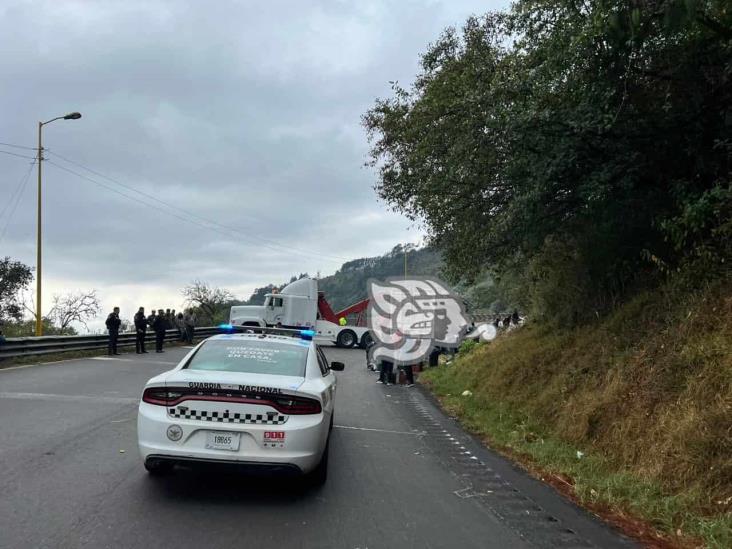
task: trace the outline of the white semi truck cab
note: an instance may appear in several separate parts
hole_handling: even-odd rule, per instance
[[[368,305],[368,300],[364,300],[338,312],[333,312],[323,293],[318,291],[317,279],[303,278],[289,284],[279,293],[266,293],[264,305],[258,306],[232,306],[230,312],[230,325],[269,327],[277,326],[285,328],[309,328],[316,331],[316,341],[333,343],[341,347],[352,347],[359,344],[363,349],[372,341],[367,327],[361,326],[342,326],[338,323],[341,318],[353,313],[363,313]]]

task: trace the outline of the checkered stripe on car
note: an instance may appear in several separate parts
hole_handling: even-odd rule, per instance
[[[192,410],[192,409],[181,410],[176,408],[168,408],[168,415],[175,418],[197,420],[213,422],[226,423],[256,424],[271,425],[279,425],[287,422],[287,416],[281,415],[253,414],[249,414],[209,411]]]

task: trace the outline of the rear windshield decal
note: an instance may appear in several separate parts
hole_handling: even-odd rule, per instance
[[[244,346],[226,347],[228,358],[237,358],[252,359],[261,362],[276,362],[276,356],[280,351],[279,349],[271,348],[260,348]]]

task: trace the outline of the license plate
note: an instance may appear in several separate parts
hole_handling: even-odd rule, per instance
[[[212,449],[234,451],[239,450],[240,440],[240,433],[213,431],[209,431],[207,434],[206,449]]]

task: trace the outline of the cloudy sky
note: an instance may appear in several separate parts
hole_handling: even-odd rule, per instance
[[[379,202],[372,188],[376,174],[363,166],[368,146],[359,118],[377,98],[389,95],[390,79],[409,84],[417,71],[419,56],[447,25],[460,25],[469,16],[509,4],[502,0],[284,1],[192,2],[46,0],[0,2],[0,143],[0,159],[0,253],[35,266],[35,169],[27,158],[35,152],[9,145],[36,146],[38,121],[80,110],[82,120],[58,121],[44,128],[44,146],[48,151],[44,165],[44,309],[48,308],[52,294],[96,288],[105,311],[117,303],[129,319],[138,305],[181,308],[180,288],[198,278],[247,297],[254,287],[286,279],[299,272],[331,274],[346,260],[382,254],[400,242],[420,242],[420,230]]]

